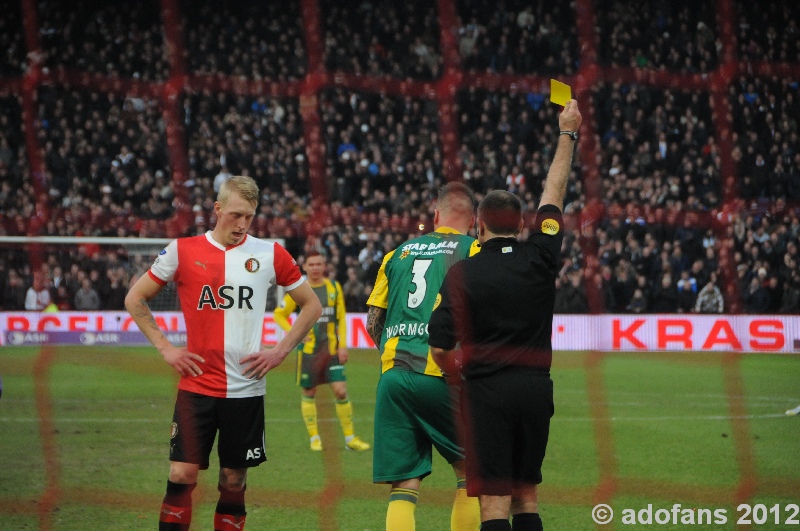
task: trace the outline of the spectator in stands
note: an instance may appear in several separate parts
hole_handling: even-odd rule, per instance
[[[776,314],[779,312],[782,302],[784,292],[779,279],[775,276],[769,276],[765,283],[765,287],[768,293],[769,298],[768,313],[772,314]]]
[[[213,183],[213,189],[215,193],[218,193],[221,185],[233,175],[228,169],[226,165],[222,165],[221,169],[214,178]]]
[[[55,291],[64,281],[63,266],[55,264],[52,270],[52,274],[50,277],[50,287]]]
[[[712,267],[712,264],[705,262],[701,257],[693,261],[690,270],[686,273],[691,284],[693,280],[693,291],[698,292],[701,287],[706,285],[709,279],[711,272],[716,271],[716,266]],[[683,274],[680,280],[684,279]],[[713,261],[713,251],[711,255]]]
[[[766,276],[766,272],[763,268],[759,270],[759,274],[752,277],[746,290],[743,294],[743,299],[747,313],[756,314],[762,314],[767,313],[770,305],[770,300],[769,293],[765,285],[763,280]]]
[[[123,267],[112,268],[107,269],[107,282],[104,283],[104,287],[100,293],[104,309],[111,310],[125,310],[124,301],[128,288],[125,271]]]
[[[585,314],[589,313],[589,307],[584,285],[582,272],[578,270],[573,270],[565,275],[563,274],[558,277],[555,304],[555,312],[569,314]]]
[[[680,313],[689,313],[693,311],[696,305],[698,295],[693,289],[692,283],[685,282],[678,288],[678,298],[677,311]]]
[[[611,285],[611,271],[609,266],[602,266],[600,272],[596,272],[591,278],[592,282],[591,288],[600,296],[601,307],[610,311],[614,311],[618,308]]]
[[[649,302],[652,291],[652,287],[649,280],[647,276],[643,274],[637,274],[635,279],[636,289],[639,289],[642,293],[643,298],[648,302],[648,309],[649,307]]]
[[[359,280],[356,268],[352,266],[347,268],[347,279],[343,286],[343,290],[346,310],[349,312],[367,312],[365,292],[365,284]]]
[[[76,291],[74,298],[74,306],[75,310],[88,311],[100,310],[100,299],[96,290],[95,290],[89,277],[84,277],[81,282],[81,288]]]
[[[708,281],[699,292],[695,305],[694,311],[701,314],[723,313],[724,305],[724,300],[721,292],[717,285],[717,277],[715,273],[712,273]]]
[[[780,314],[796,314],[800,313],[800,274],[796,269],[792,275],[791,279],[785,283],[785,292],[784,292],[779,311]]]
[[[637,314],[646,313],[648,306],[648,302],[641,288],[636,288],[630,301],[625,309],[628,312]]]
[[[65,284],[61,283],[56,289],[55,293],[53,297],[53,302],[58,310],[59,311],[69,311],[73,310],[73,303],[74,297],[70,296],[70,294]]]
[[[676,287],[672,280],[671,274],[666,274],[662,276],[660,286],[655,289],[652,295],[650,311],[653,313],[675,313],[678,309],[678,292]]]
[[[75,294],[82,286],[82,281],[87,276],[85,271],[81,268],[81,264],[77,262],[73,262],[70,266],[69,272],[65,275],[65,281],[69,292]]]
[[[635,292],[635,280],[630,275],[631,267],[629,261],[621,260],[615,270],[616,274],[611,281],[611,288],[615,305],[614,311],[624,311],[628,306]]]
[[[33,276],[32,285],[28,289],[26,293],[24,306],[26,310],[33,311],[43,311],[51,302],[50,292],[41,273],[37,272]]]
[[[689,260],[684,253],[683,248],[679,241],[674,241],[672,248],[672,253],[669,260],[671,266],[671,270],[675,275],[680,275],[689,268]]]
[[[692,276],[690,270],[685,270],[680,273],[680,278],[677,283],[677,287],[679,291],[683,291],[685,285],[689,285],[689,290],[694,293],[697,293],[698,289],[698,283],[696,279]]]
[[[364,283],[370,285],[374,285],[376,279],[380,268],[381,263],[375,259],[373,253],[367,253],[363,262],[362,266],[364,273]]]
[[[16,269],[10,268],[7,272],[7,279],[4,286],[2,304],[2,308],[7,311],[21,310],[26,309],[26,291],[23,279]]]

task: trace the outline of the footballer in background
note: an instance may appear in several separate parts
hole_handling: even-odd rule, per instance
[[[345,440],[345,449],[363,451],[370,449],[370,444],[360,439],[354,432],[352,406],[347,394],[345,368],[348,356],[346,345],[346,314],[343,291],[340,283],[325,276],[327,265],[326,257],[318,251],[312,251],[307,254],[303,267],[309,284],[322,305],[322,314],[307,336],[297,348],[297,384],[302,388],[301,411],[307,429],[311,451],[322,451],[322,443],[318,428],[315,396],[317,385],[328,383],[336,399],[335,409]],[[285,331],[292,329],[288,318],[299,306],[288,294],[274,313],[274,321]]]

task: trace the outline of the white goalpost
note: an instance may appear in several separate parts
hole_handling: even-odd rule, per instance
[[[124,297],[131,283],[148,270],[157,256],[172,240],[168,238],[21,236],[0,236],[0,270],[20,284],[23,292],[31,288],[34,275],[43,279],[51,294],[51,307],[43,311],[28,311],[22,305],[22,299],[6,300],[5,293],[0,293],[0,345],[80,344],[84,345],[105,344],[148,344],[124,308]],[[185,343],[185,332],[180,305],[174,283],[170,282],[149,304],[160,326],[175,344]],[[71,298],[86,277],[100,297],[100,308],[87,310],[77,308],[69,301],[58,300],[59,294],[66,290]],[[271,313],[284,294],[281,287],[273,287],[264,302],[265,320],[271,321]],[[280,333],[265,326],[265,341],[276,341]],[[283,239],[268,239],[283,245]],[[59,285],[68,288],[59,290]]]

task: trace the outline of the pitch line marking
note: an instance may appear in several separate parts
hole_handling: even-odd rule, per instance
[[[719,415],[683,416],[660,416],[648,417],[644,416],[628,417],[572,417],[554,416],[552,422],[591,422],[605,420],[616,422],[624,422],[631,421],[636,422],[673,420],[677,421],[704,420],[712,421],[717,420],[748,420],[778,418],[787,418],[784,413],[749,415],[741,416]],[[143,419],[91,418],[55,418],[54,421],[58,423],[108,423],[112,424],[135,423],[163,423],[169,421],[164,419]],[[28,423],[39,422],[41,419],[28,417],[14,418],[0,417],[0,423],[9,422]],[[303,419],[273,419],[267,418],[266,423],[290,423],[303,424]],[[366,417],[353,419],[359,422],[371,423],[375,419]],[[320,418],[319,421],[329,423],[338,422],[337,418]]]

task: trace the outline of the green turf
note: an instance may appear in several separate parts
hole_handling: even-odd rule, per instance
[[[618,513],[610,530],[624,527],[619,520],[624,509],[687,507],[727,509],[728,525],[692,526],[701,529],[735,529],[736,504],[743,501],[781,507],[785,519],[787,504],[800,502],[800,468],[796,465],[800,442],[800,418],[783,416],[783,411],[800,403],[800,357],[758,354],[736,357],[705,353],[645,354],[606,354],[598,358],[585,353],[569,352],[554,355],[556,406],[540,492],[541,512],[548,529],[596,530],[590,514],[593,504],[602,499]],[[50,350],[5,347],[0,350],[0,372],[4,385],[0,408],[0,529],[86,530],[88,521],[95,527],[122,531],[154,529],[167,474],[167,442],[177,379],[153,349],[61,348]],[[268,462],[250,472],[248,483],[248,529],[373,531],[383,529],[388,486],[371,484],[372,452],[345,452],[329,389],[319,389],[318,405],[325,452],[311,454],[299,410],[299,391],[294,383],[294,364],[289,360],[269,375],[266,401]],[[346,368],[357,433],[368,442],[373,440],[374,391],[380,371],[375,350],[353,351]],[[454,482],[451,468],[437,457],[432,475],[424,481],[416,516],[419,530],[447,529]],[[216,456],[212,455],[211,470],[202,474],[195,496],[194,529],[208,529],[216,499]],[[770,520],[750,529],[782,529]],[[654,525],[639,528],[678,529],[686,526]]]

